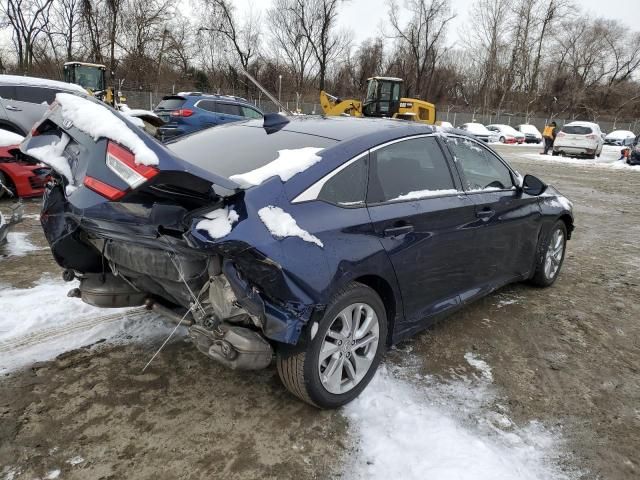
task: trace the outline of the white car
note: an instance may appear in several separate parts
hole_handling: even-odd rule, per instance
[[[437,120],[436,125],[441,127],[444,128],[454,128],[452,124],[450,122],[446,121],[438,121]]]
[[[512,127],[508,125],[504,124],[490,124],[492,125],[487,125],[487,129],[492,131],[496,133],[498,137],[499,142],[504,143],[510,143],[508,144],[516,143],[520,144],[524,143],[525,139],[525,135]]]
[[[605,144],[609,145],[624,146],[628,146],[633,144],[636,136],[633,132],[626,130],[616,130],[606,135],[604,140]]]
[[[591,122],[575,121],[564,125],[557,134],[553,147],[553,155],[582,156],[592,159],[601,154],[604,142],[599,125]]]
[[[517,130],[525,135],[525,143],[538,143],[542,142],[543,138],[541,133],[535,125],[529,124],[522,124],[517,127]]]
[[[498,141],[498,137],[495,132],[490,131],[483,125],[479,123],[471,122],[473,123],[466,123],[460,126],[459,129],[467,131],[472,134],[477,138],[482,141],[490,143]]]

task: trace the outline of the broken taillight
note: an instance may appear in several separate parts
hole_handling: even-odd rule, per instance
[[[123,147],[113,142],[109,142],[107,147],[106,162],[107,167],[132,188],[135,188],[144,183],[158,174],[158,170],[153,167],[136,163],[134,154]]]
[[[130,189],[136,188],[158,174],[158,170],[150,166],[137,164],[135,161],[135,155],[125,148],[113,142],[109,142],[107,147],[106,160],[105,160],[107,167],[130,187],[126,189],[120,189],[88,175],[85,177],[83,182],[85,186],[94,191],[111,200],[116,200],[122,197]]]
[[[194,113],[192,109],[184,108],[186,109],[182,109],[176,110],[170,113],[171,116],[178,117],[190,117]]]

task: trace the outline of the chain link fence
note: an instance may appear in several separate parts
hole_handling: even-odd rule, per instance
[[[477,122],[485,125],[492,124],[506,124],[516,127],[521,124],[529,123],[535,125],[541,132],[549,119],[541,116],[529,116],[518,114],[503,113],[499,115],[475,113],[471,111],[459,111],[452,109],[440,108],[437,112],[437,119],[441,121],[447,121],[456,126],[471,122]],[[128,105],[132,108],[148,109],[152,110],[166,94],[170,96],[171,92],[159,92],[136,90],[123,90],[123,94],[127,99]],[[606,120],[597,121],[603,132],[609,132],[615,130],[629,130],[638,134],[640,129],[640,119],[615,121]],[[322,109],[319,103],[307,102],[299,102],[288,100],[282,100],[283,105],[290,111],[298,111],[305,114],[322,114]],[[258,99],[248,99],[248,101],[256,106],[265,113],[277,112],[278,108],[274,103],[262,97]],[[552,118],[560,127],[566,123],[577,120],[593,121],[591,119],[560,117]]]

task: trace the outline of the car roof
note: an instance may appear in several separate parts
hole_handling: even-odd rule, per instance
[[[211,94],[199,92],[180,92],[176,94],[168,95],[164,96],[163,99],[177,98],[190,99],[196,98],[197,99],[213,99],[231,101],[238,102],[242,102],[247,104],[251,104],[248,100],[242,97],[231,95],[215,94]]]
[[[583,121],[573,121],[564,125],[569,126],[587,126],[591,127],[596,126],[599,128],[599,125],[593,122]]]
[[[27,76],[11,75],[0,75],[0,84],[5,85],[36,87],[49,88],[53,89],[86,94],[86,90],[79,85],[60,81]]]
[[[285,117],[290,121],[277,129],[279,130],[318,136],[340,141],[358,137],[362,137],[372,134],[384,132],[393,137],[400,137],[408,135],[424,133],[433,133],[437,129],[433,126],[421,123],[395,119],[381,118],[360,118],[335,116],[302,115]],[[242,124],[246,126],[263,128],[263,120],[257,119]]]

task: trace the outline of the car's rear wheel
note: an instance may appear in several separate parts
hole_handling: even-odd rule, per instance
[[[371,380],[380,362],[386,344],[387,326],[386,312],[380,297],[370,287],[357,283],[351,283],[333,298],[320,321],[309,326],[302,341],[302,347],[290,350],[283,348],[277,350],[277,367],[280,378],[289,391],[305,402],[321,408],[336,408],[349,402],[359,395]]]
[[[566,249],[567,233],[567,229],[564,221],[558,220],[553,226],[547,236],[542,242],[537,252],[535,273],[531,279],[531,283],[537,286],[543,287],[547,287],[553,284],[557,278],[563,263]]]

